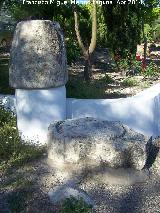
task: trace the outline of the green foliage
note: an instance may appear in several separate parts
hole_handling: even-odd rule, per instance
[[[8,66],[9,60],[7,58],[3,58],[2,60],[0,57],[0,93],[3,94],[14,94],[14,90],[9,87],[9,74],[8,69],[9,71],[9,64]]]
[[[130,68],[128,59],[119,59],[121,60],[117,61],[118,68],[122,71],[126,71],[130,69],[128,68]]]
[[[67,62],[69,65],[73,62],[74,62],[80,57],[81,53],[78,45],[77,42],[70,38],[69,37],[67,41],[66,39],[66,44],[67,58]]]
[[[104,78],[103,78],[98,81],[101,81],[105,83],[105,84],[109,84],[114,83],[114,81],[109,75],[105,74]]]
[[[46,19],[53,20],[53,16],[57,16],[57,14],[62,14],[62,12],[61,7],[57,7],[57,4],[54,0],[54,3],[50,5],[39,5],[33,4],[29,5],[27,4],[23,4],[23,1],[10,0],[5,2],[12,15],[14,19],[18,21],[23,20],[25,20],[29,18],[29,17],[33,17],[37,19]],[[64,0],[60,1],[62,2]]]
[[[16,127],[16,119],[14,115],[8,111],[6,111],[1,105],[0,110],[0,169],[5,169],[12,166],[22,165],[22,164],[27,162],[40,156],[41,156],[44,151],[44,147],[38,147],[35,145],[30,145],[29,143],[21,141],[18,131]]]
[[[89,46],[91,38],[91,34],[92,30],[91,31],[92,26],[91,13],[92,8],[92,4],[87,3],[89,4],[84,4],[79,6],[78,9],[79,7],[79,26],[82,39],[85,45],[85,46]]]
[[[114,53],[115,55],[117,54],[124,58],[126,57],[126,50],[128,50],[130,54],[135,54],[137,45],[140,41],[141,29],[141,23],[139,19],[138,8],[138,3],[134,4],[136,5],[120,5],[116,4],[110,5],[104,5],[103,10],[105,21],[107,28],[107,35],[108,41],[107,43],[108,45]]]
[[[9,124],[13,126],[15,125],[13,124],[16,124],[15,118],[13,114],[13,113],[10,112],[3,108],[5,107],[2,106],[0,108],[0,128],[2,128],[6,125]],[[0,105],[2,105],[2,104],[1,102]]]
[[[156,9],[157,3],[158,5],[158,0],[147,0],[143,1],[143,5],[139,0],[134,4],[130,4],[126,3],[125,5],[121,5],[114,3],[117,1],[113,1],[113,5],[104,5],[103,8],[103,12],[107,29],[107,37],[108,41],[107,43],[114,53],[119,55],[124,58],[126,57],[126,50],[128,50],[131,54],[135,54],[136,50],[137,44],[144,40],[145,33],[143,33],[143,38],[141,38],[141,32],[143,28],[144,24],[148,24],[150,28],[153,21],[157,19],[159,14],[160,14],[158,7]],[[150,29],[146,28],[149,39],[151,39],[151,29]]]
[[[104,46],[102,47],[106,46],[107,42],[107,28],[104,17],[102,10],[102,7],[97,5],[97,46]]]
[[[92,211],[92,207],[85,203],[82,198],[79,200],[76,199],[71,197],[72,198],[67,198],[62,205],[62,209],[61,209],[60,213],[91,213]]]
[[[155,20],[153,21],[151,27],[152,25],[153,35],[153,40],[156,41],[160,41],[160,7],[159,10],[159,17]]]
[[[158,67],[155,63],[151,62],[150,62],[146,69],[141,73],[146,77],[150,77],[148,78],[152,77],[156,77],[157,78],[160,74],[160,67]]]
[[[154,0],[151,0],[151,2],[149,2],[149,6],[148,7],[144,5],[140,5],[141,13],[141,18],[143,18],[145,24],[147,24],[151,25],[158,17],[160,13],[160,9],[158,6],[157,8],[157,4],[156,6],[157,2],[155,2],[155,7],[154,5],[153,7],[154,3],[153,4]]]
[[[134,58],[133,58],[131,62],[132,63],[131,68],[135,70],[136,70],[137,74],[140,74],[142,71],[142,62],[137,60]]]
[[[146,36],[148,42],[150,42],[154,40],[153,35],[153,29],[149,24],[145,24],[144,27],[145,36]]]
[[[129,77],[131,78],[127,78],[122,81],[122,85],[126,87],[138,86],[140,82],[135,78],[133,77]]]
[[[21,4],[14,4],[10,6],[10,11],[14,19],[18,21],[23,20],[30,16],[31,15],[29,11],[27,10],[25,10],[24,6]]]
[[[131,55],[130,57],[129,54],[127,58],[124,58],[117,60],[117,65],[119,69],[122,73],[130,75],[131,72],[131,75],[136,75],[141,73],[142,71],[142,62],[135,59],[135,57]]]

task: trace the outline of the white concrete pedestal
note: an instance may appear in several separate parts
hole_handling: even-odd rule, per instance
[[[48,128],[51,122],[55,120],[65,120],[66,118],[66,90],[65,85],[61,87],[54,88],[48,89],[38,89],[32,90],[16,89],[16,105],[17,119],[17,123],[18,129],[21,135],[22,139],[30,141],[32,143],[37,143],[37,142],[41,145],[45,144],[47,141]]]

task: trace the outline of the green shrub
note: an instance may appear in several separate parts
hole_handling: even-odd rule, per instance
[[[130,57],[123,59],[118,60],[117,63],[118,67],[120,71],[126,73],[127,75],[127,71],[129,73],[131,73],[131,75],[135,75],[141,73],[142,71],[142,63],[141,61],[137,61],[134,56],[130,56]]]
[[[158,77],[160,74],[160,69],[155,63],[151,62],[150,62],[146,69],[141,73],[146,77],[150,77],[148,78],[153,77]]]
[[[117,61],[118,68],[122,71],[127,72],[125,71],[129,70],[130,66],[129,65],[129,60],[127,59],[121,59]]]
[[[6,110],[2,105],[2,103],[0,103],[0,127],[2,127],[6,124],[11,124],[12,122],[12,125],[16,124],[16,122],[14,114]]]
[[[80,56],[80,50],[78,45],[77,42],[76,42],[73,40],[69,38],[66,40],[66,44],[67,58],[67,62],[70,66],[71,63],[76,61]]]
[[[142,62],[135,59],[133,59],[132,62],[132,67],[135,71],[136,69],[136,74],[140,74],[142,71]]]
[[[92,211],[92,207],[87,204],[83,201],[83,199],[78,200],[74,198],[67,198],[62,205],[62,209],[61,209],[60,213],[91,213]]]
[[[136,78],[132,77],[131,78],[127,78],[122,81],[122,85],[126,87],[138,86],[139,84],[139,82]]]
[[[110,84],[114,83],[113,77],[112,79],[109,75],[105,74],[105,76],[101,79],[100,80],[100,81],[104,81],[105,84]]]

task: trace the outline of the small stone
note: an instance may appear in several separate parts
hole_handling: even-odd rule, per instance
[[[63,203],[65,199],[70,198],[75,198],[77,200],[83,199],[84,202],[89,206],[94,206],[93,202],[87,194],[83,191],[79,189],[76,189],[72,187],[68,186],[58,186],[53,189],[55,190],[51,189],[48,193],[48,197],[49,196],[51,202],[55,204],[61,204]]]
[[[72,163],[76,163],[78,168],[85,166],[89,167],[93,165],[96,167],[101,165],[110,167],[115,168],[125,168],[127,167],[135,169],[140,170],[145,166],[147,158],[147,154],[146,147],[148,140],[145,136],[130,129],[125,125],[120,122],[112,121],[106,121],[98,119],[92,118],[80,118],[78,119],[70,119],[63,121],[55,122],[49,126],[48,143],[48,158],[56,162]]]

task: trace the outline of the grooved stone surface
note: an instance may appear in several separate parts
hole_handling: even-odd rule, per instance
[[[72,163],[76,163],[80,166],[81,165],[92,165],[97,166],[104,165],[115,168],[122,167],[128,167],[140,170],[144,167],[146,162],[147,156],[146,149],[147,139],[145,136],[130,129],[125,125],[120,122],[112,121],[106,121],[98,119],[90,118],[82,118],[78,119],[71,119],[63,121],[55,122],[49,126],[48,143],[48,158],[58,162]]]
[[[31,20],[29,21],[23,21],[18,24],[15,31],[11,51],[11,56],[9,78],[10,86],[14,88],[22,89],[47,88],[52,88],[62,86],[66,84],[68,77],[66,67],[67,62],[66,59],[66,52],[65,48],[63,35],[60,27],[57,22],[52,22],[48,20]]]

